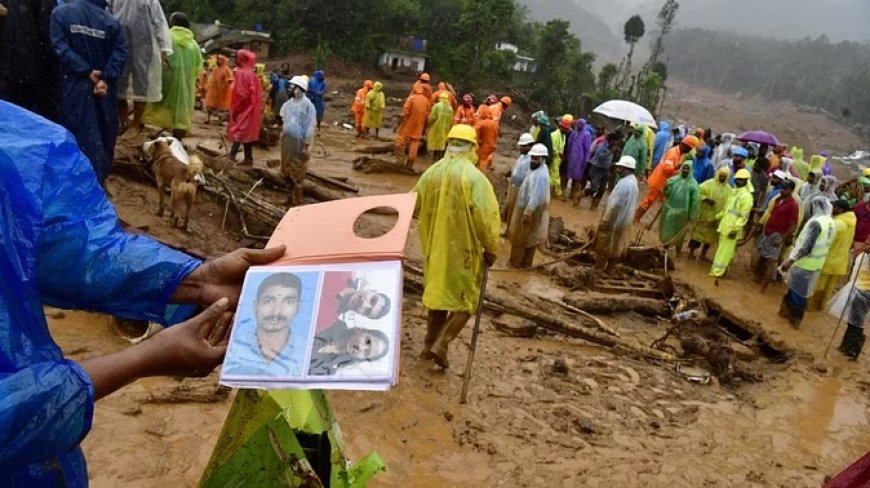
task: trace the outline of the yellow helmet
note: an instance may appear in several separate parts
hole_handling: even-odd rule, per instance
[[[455,139],[467,141],[477,145],[477,135],[476,131],[472,126],[464,124],[457,124],[452,127],[448,134],[448,139]]]
[[[744,168],[737,171],[735,175],[735,179],[747,179],[747,180],[751,178],[751,175],[749,171]]]

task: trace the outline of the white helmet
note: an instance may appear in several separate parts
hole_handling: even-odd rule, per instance
[[[546,157],[550,155],[545,145],[539,143],[534,145],[531,149],[529,153],[530,156],[542,156]]]
[[[307,91],[308,85],[308,77],[304,75],[298,75],[291,78],[290,83],[297,86],[303,90],[303,91]]]
[[[530,133],[523,133],[520,137],[518,142],[517,145],[519,146],[523,146],[534,143],[534,139]]]
[[[619,166],[634,170],[636,169],[636,161],[634,157],[625,155],[620,158],[620,159],[616,164],[616,166]]]

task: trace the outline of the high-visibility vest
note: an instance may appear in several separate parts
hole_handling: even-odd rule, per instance
[[[799,259],[794,265],[807,271],[817,271],[822,269],[830,249],[835,232],[833,218],[829,216],[819,216],[812,219],[806,224],[805,229],[809,226],[812,221],[820,223],[821,231],[809,255]],[[802,232],[795,244],[795,249],[801,249],[804,245],[809,236],[809,232]]]

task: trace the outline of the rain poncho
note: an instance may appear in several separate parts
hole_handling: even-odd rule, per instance
[[[363,124],[366,129],[377,129],[381,127],[383,112],[385,105],[385,98],[382,89],[383,86],[381,82],[375,82],[372,89],[366,96]]]
[[[567,170],[567,174],[570,179],[577,181],[582,179],[586,169],[586,165],[591,156],[592,135],[586,130],[587,126],[585,119],[579,119],[576,127],[569,137],[565,149],[566,157],[568,166]]]
[[[551,156],[549,165],[550,179],[550,184],[557,196],[561,196],[562,192],[561,187],[561,179],[560,170],[562,162],[562,156],[565,149],[566,139],[566,135],[558,128],[550,133],[551,146],[548,150]]]
[[[743,232],[753,207],[753,198],[748,181],[745,186],[734,188],[725,205],[719,217],[718,231],[719,235],[719,242],[712,266],[710,274],[717,278],[723,277],[736,253],[737,242],[743,237]],[[735,232],[734,238],[729,237],[731,232]]]
[[[622,156],[630,156],[634,158],[636,162],[635,174],[638,178],[645,174],[645,170],[647,169],[647,155],[648,149],[643,135],[637,136],[631,135],[626,142],[622,151]]]
[[[95,180],[93,169],[67,130],[11,104],[0,102],[0,199],[4,218],[0,218],[0,286],[3,292],[0,311],[0,487],[88,486],[85,460],[78,444],[90,430],[94,409],[94,389],[90,378],[76,362],[67,360],[51,336],[44,315],[43,304],[64,308],[91,310],[132,319],[176,323],[190,314],[192,307],[178,307],[167,321],[168,301],[177,286],[200,262],[159,244],[146,236],[125,234],[120,228],[114,209]]]
[[[655,168],[667,150],[672,146],[673,140],[672,134],[670,130],[670,126],[667,122],[663,121],[659,123],[659,130],[656,135],[654,145],[651,167]]]
[[[795,169],[799,176],[802,180],[806,180],[809,172],[809,164],[804,159],[804,149],[794,146],[792,146],[789,152],[793,160],[793,164]]]
[[[683,162],[680,173],[670,178],[664,190],[665,202],[661,217],[660,234],[661,243],[669,243],[675,239],[688,224],[697,218],[699,211],[699,188],[691,172],[692,162]],[[684,177],[681,170],[688,167],[689,171],[688,176]],[[676,239],[680,242],[671,243],[679,247],[683,239]]]
[[[258,141],[262,117],[261,113],[262,107],[262,87],[259,77],[252,71],[257,56],[252,52],[241,48],[236,54],[237,66],[233,88],[227,134],[231,141],[245,143]]]
[[[714,165],[717,170],[727,163],[730,159],[730,153],[732,145],[735,139],[736,135],[732,133],[723,133],[720,145],[716,149],[715,153],[712,159]]]
[[[482,171],[486,172],[492,164],[497,146],[499,127],[498,123],[492,119],[490,111],[488,106],[482,106],[479,112],[479,119],[476,128],[477,134],[478,150],[477,154],[478,158],[478,166]]]
[[[791,295],[797,295],[791,304],[799,308],[806,303],[800,303],[800,298],[806,299],[812,295],[821,270],[830,251],[835,234],[834,222],[831,216],[832,207],[829,201],[823,196],[816,196],[810,202],[811,217],[801,231],[788,258],[794,261],[794,265],[789,270],[786,280]]]
[[[512,219],[510,223],[510,238],[512,245],[524,248],[536,246],[546,242],[549,225],[550,185],[548,170],[543,164],[536,169],[531,171],[524,180],[518,191],[515,208],[512,214]],[[522,220],[524,215],[530,216],[532,221],[528,226],[523,224]]]
[[[167,129],[179,129],[187,131],[191,131],[195,102],[196,79],[201,69],[202,59],[199,46],[196,42],[192,31],[184,27],[176,26],[171,28],[170,33],[172,40],[173,52],[170,58],[171,69],[163,71],[163,79],[162,84],[163,94],[161,102],[148,104],[142,120],[146,123]]]
[[[449,102],[449,98],[445,93],[433,107],[428,118],[427,145],[427,149],[435,151],[441,151],[445,150],[447,141],[447,135],[452,126],[453,118],[453,110]]]
[[[802,184],[798,190],[797,189],[797,194],[802,200],[807,201],[819,193],[820,186],[822,177],[820,170],[812,170],[809,172],[815,175],[815,180],[812,184],[808,181]]]
[[[700,184],[705,182],[715,176],[716,170],[710,158],[710,153],[712,152],[712,148],[706,146],[701,148],[695,162],[693,164],[693,171],[696,181]]]
[[[810,160],[809,167],[810,171],[816,171],[823,172],[824,163],[826,159],[820,155],[813,155]]]
[[[722,167],[717,173],[715,177],[704,182],[699,185],[699,198],[700,198],[698,219],[693,227],[693,240],[710,245],[715,244],[719,238],[718,228],[719,218],[733,190],[728,183],[728,177],[730,173],[727,167]],[[720,174],[725,176],[725,182],[719,182]]]
[[[312,102],[315,108],[318,120],[322,119],[325,109],[324,96],[327,89],[324,72],[320,70],[316,70],[309,81],[306,95]]]
[[[417,193],[415,213],[418,213],[418,225],[424,259],[424,291],[422,299],[424,306],[431,310],[474,313],[477,309],[484,263],[483,256],[484,250],[494,255],[498,252],[500,223],[498,205],[491,183],[474,165],[473,149],[463,153],[451,153],[449,147],[447,156],[427,169],[419,179],[413,191]]]
[[[212,70],[208,80],[205,103],[207,109],[225,111],[230,109],[232,98],[233,74],[232,69],[228,66],[229,60],[226,56],[218,55],[216,63],[216,67]]]
[[[601,220],[607,223],[607,232],[599,235],[597,242],[597,249],[599,253],[605,253],[608,259],[620,258],[628,247],[630,240],[630,230],[639,195],[637,179],[632,173],[619,179],[609,197]]]
[[[535,138],[535,142],[543,144],[548,149],[548,156],[545,157],[545,163],[549,167],[552,160],[553,151],[553,147],[551,134],[552,130],[548,116],[542,114],[536,119],[538,124],[531,133]]]
[[[645,125],[641,124],[640,126],[644,129],[644,140],[646,144],[647,148],[647,153],[645,161],[646,168],[647,170],[651,169],[656,136],[656,133],[649,127]]]
[[[282,174],[297,184],[301,184],[305,177],[307,169],[307,162],[303,160],[303,150],[306,144],[311,144],[316,128],[316,115],[314,106],[308,98],[303,95],[298,98],[290,98],[280,109],[280,116],[283,121],[283,128],[280,140],[281,162],[281,170]]]
[[[103,182],[109,174],[113,158],[119,123],[117,112],[117,80],[123,69],[127,53],[126,43],[120,25],[105,9],[105,0],[77,0],[73,3],[59,6],[52,13],[50,31],[53,48],[60,65],[61,80],[61,92],[58,122],[73,133],[82,152],[87,156],[94,168],[98,181]],[[100,70],[109,87],[106,95],[99,97],[94,96],[94,85],[88,77],[92,70]]]
[[[844,276],[848,273],[850,253],[855,234],[857,221],[855,213],[851,211],[847,211],[833,217],[835,225],[835,235],[829,252],[822,269],[822,274],[827,275]]]
[[[835,201],[839,198],[836,193],[838,183],[838,179],[832,175],[826,175],[822,177],[825,189],[822,192],[820,186],[820,194],[828,198],[829,201],[833,203]]]
[[[111,0],[108,6],[121,26],[128,46],[128,55],[126,65],[118,83],[118,98],[139,102],[156,102],[161,100],[163,72],[161,53],[172,54],[173,48],[168,25],[162,8],[158,0]]]

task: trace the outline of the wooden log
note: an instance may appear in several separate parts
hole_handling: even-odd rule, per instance
[[[339,188],[343,190],[355,193],[359,193],[359,188],[357,187],[327,176],[319,174],[315,172],[308,170],[308,176]]]
[[[639,297],[626,294],[617,295],[591,292],[570,293],[563,296],[562,301],[572,306],[586,311],[590,313],[609,314],[613,313],[633,311],[646,316],[668,315],[669,311],[665,302],[657,299]]]

